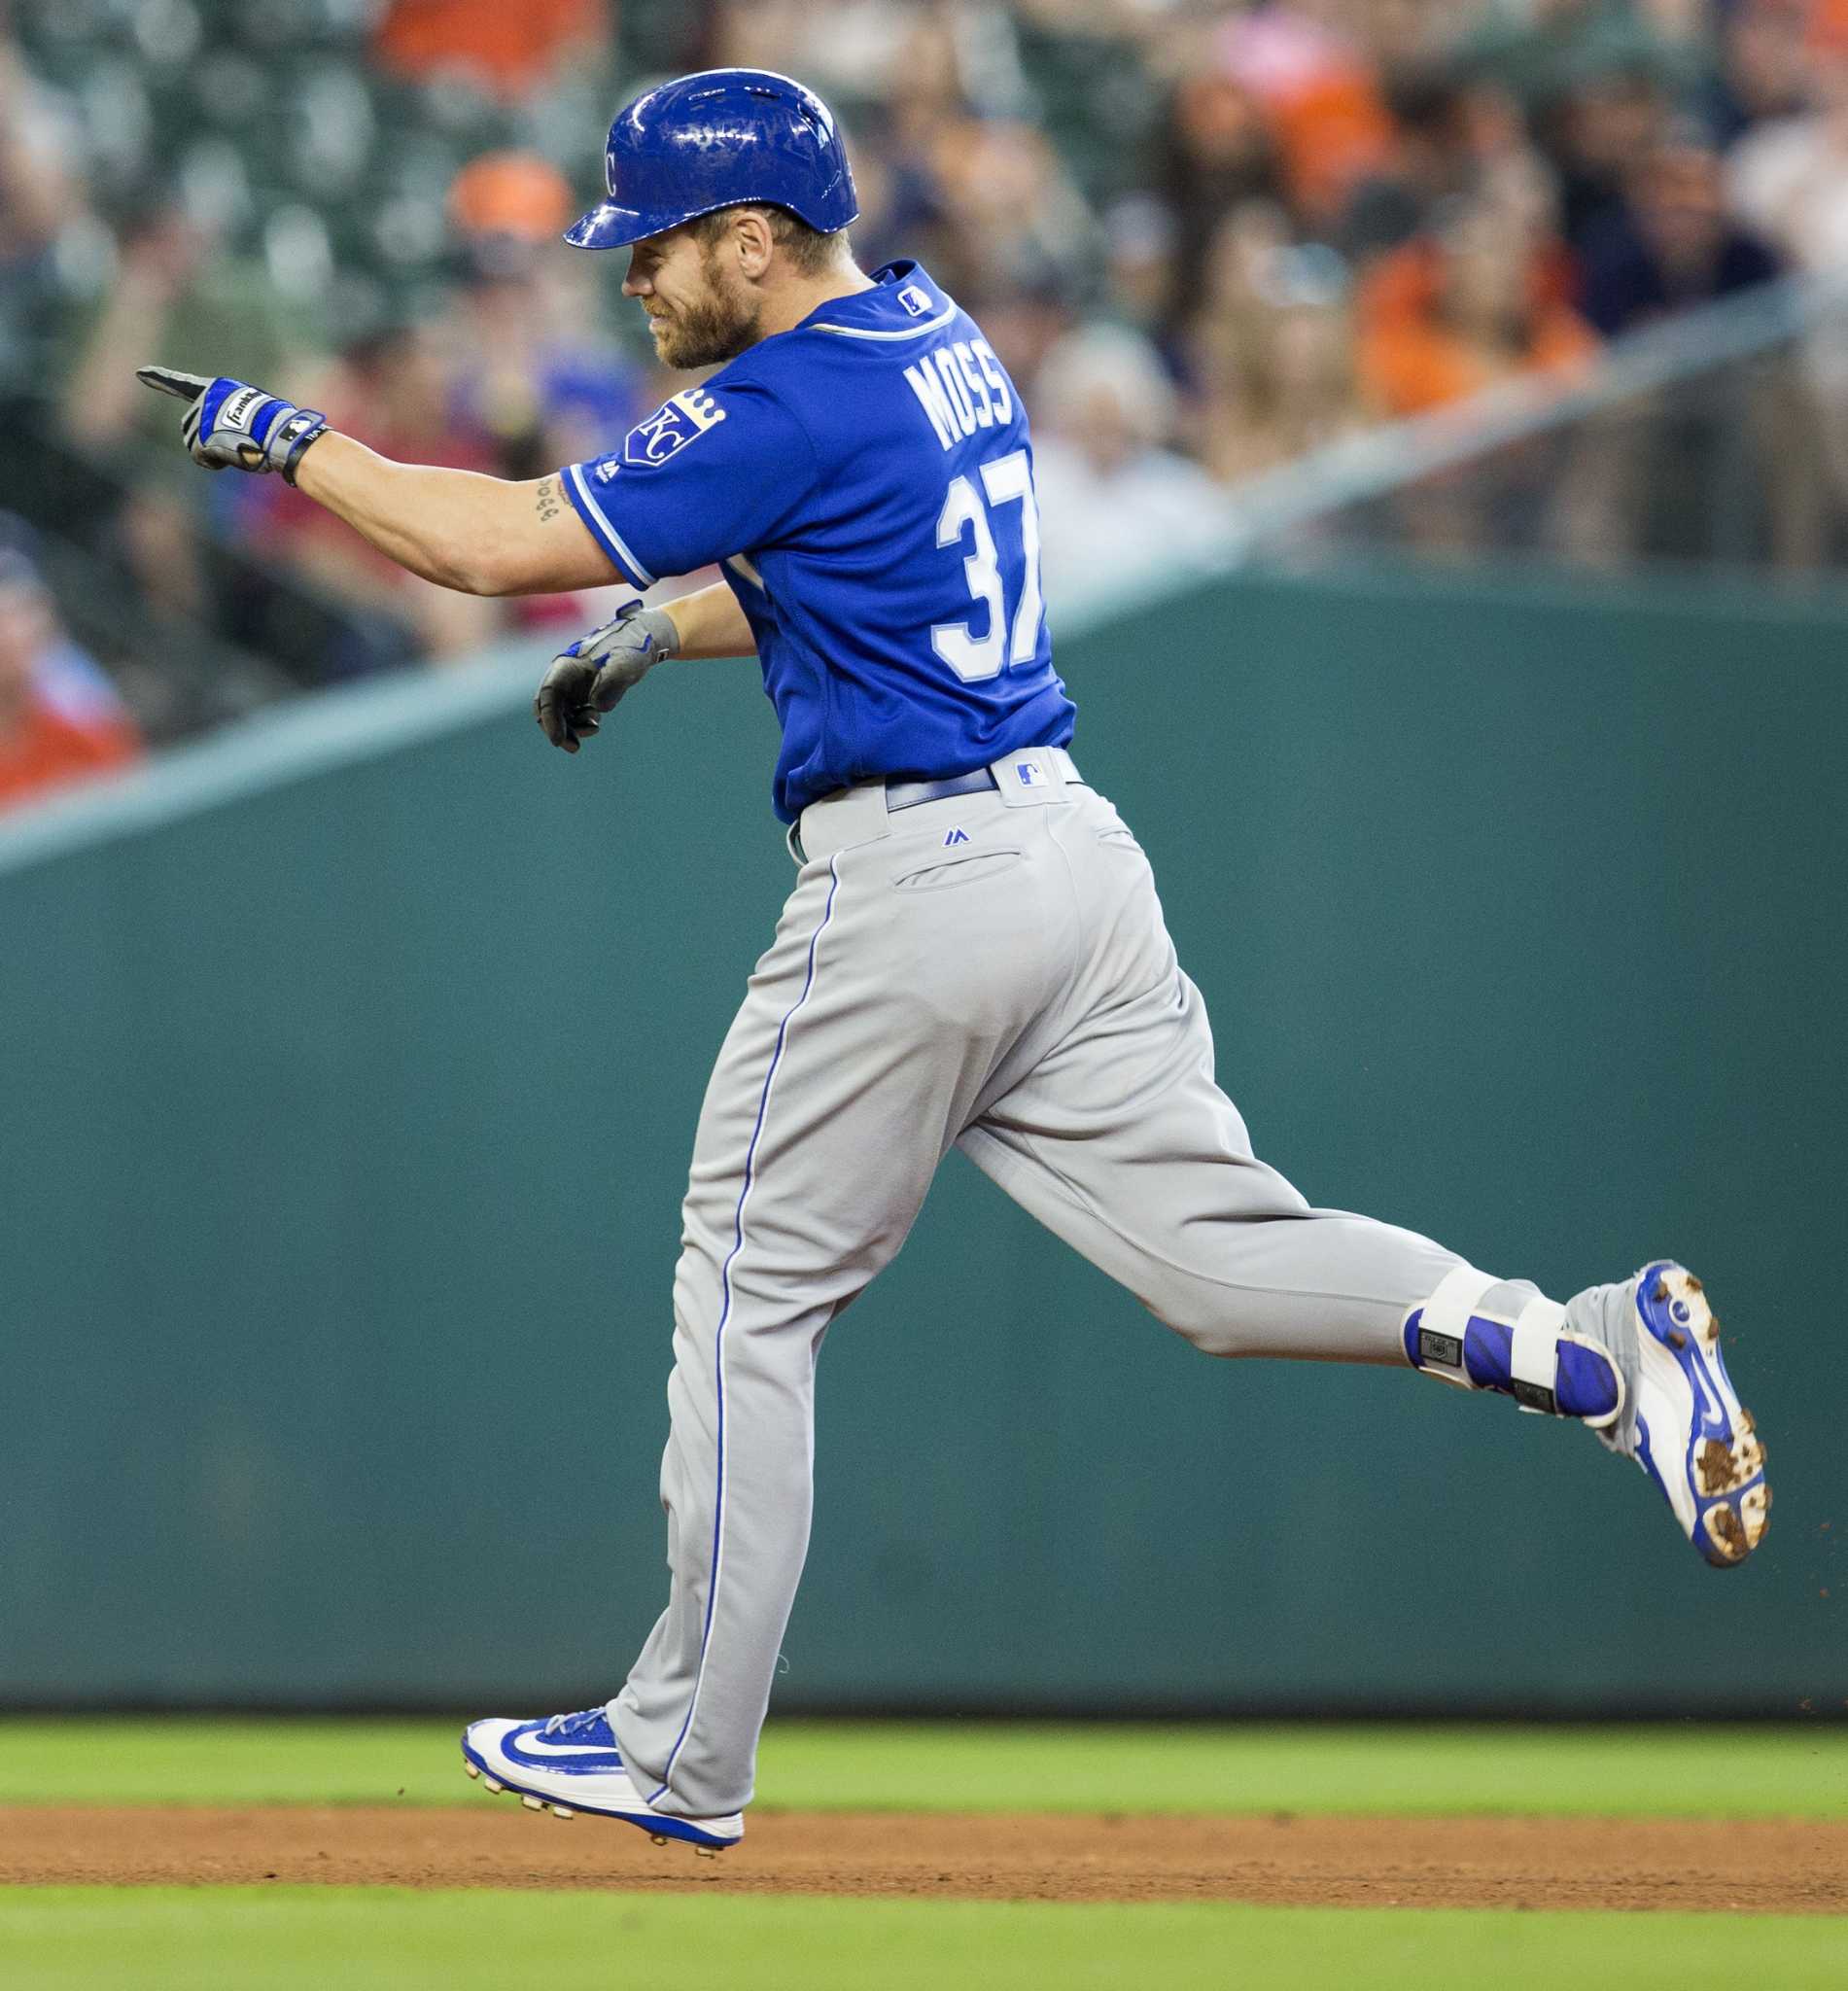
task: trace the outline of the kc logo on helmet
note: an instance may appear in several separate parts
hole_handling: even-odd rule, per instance
[[[656,467],[725,419],[727,411],[703,388],[693,388],[672,396],[656,412],[632,429],[624,441],[623,462],[639,468]]]

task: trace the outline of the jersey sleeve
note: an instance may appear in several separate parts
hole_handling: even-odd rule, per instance
[[[819,477],[816,450],[805,428],[775,394],[751,381],[728,382],[721,377],[675,395],[628,433],[619,448],[561,472],[565,493],[605,552],[631,580],[645,588],[662,576],[681,575],[771,541],[799,516]]]

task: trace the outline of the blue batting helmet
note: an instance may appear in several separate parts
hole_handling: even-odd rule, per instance
[[[620,111],[610,128],[606,156],[607,200],[582,217],[564,236],[575,247],[600,249],[628,245],[726,206],[755,202],[784,207],[819,232],[834,232],[857,218],[857,201],[840,132],[831,112],[815,93],[787,77],[766,71],[731,67],[685,76],[645,92]]]

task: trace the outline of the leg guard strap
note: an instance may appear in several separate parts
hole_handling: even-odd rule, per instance
[[[1512,1324],[1510,1354],[1510,1391],[1522,1410],[1544,1415],[1558,1415],[1557,1394],[1558,1345],[1564,1318],[1563,1307],[1538,1294],[1523,1307]]]
[[[1408,1318],[1408,1352],[1414,1365],[1443,1380],[1469,1389],[1476,1386],[1465,1366],[1465,1343],[1471,1311],[1498,1282],[1495,1276],[1461,1264],[1448,1273],[1427,1302]]]

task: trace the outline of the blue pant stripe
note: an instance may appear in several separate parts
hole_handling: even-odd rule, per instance
[[[711,1640],[721,1566],[726,1457],[726,1414],[724,1390],[723,1341],[731,1308],[731,1269],[745,1242],[745,1208],[754,1178],[755,1154],[764,1128],[770,1092],[793,1019],[806,1002],[814,985],[819,941],[830,920],[839,881],[836,858],[829,860],[830,887],[823,913],[809,941],[804,987],[781,1022],[760,1095],[756,1119],[745,1161],[743,1181],[735,1211],[734,1241],[721,1270],[721,1308],[715,1338],[716,1408],[716,1464],[714,1540],[708,1601],[702,1631],[702,1643],[688,1711],[665,1764],[661,1782],[646,1800],[652,1804],[668,1792],[671,1770],[694,1720]]]

